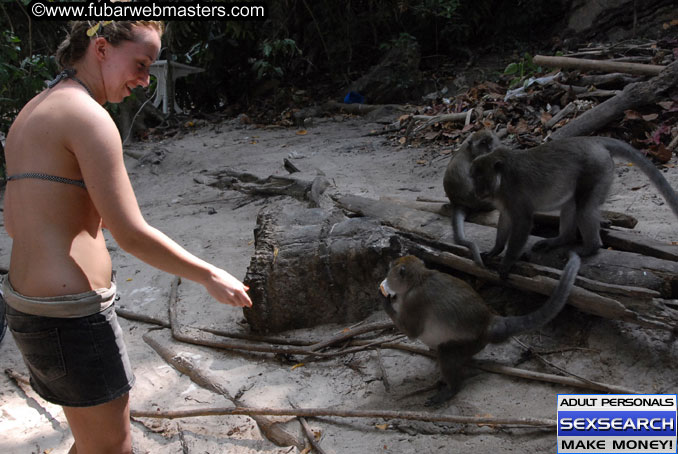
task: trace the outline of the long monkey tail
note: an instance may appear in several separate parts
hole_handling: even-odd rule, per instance
[[[620,140],[609,138],[601,138],[602,143],[612,156],[616,156],[624,158],[633,163],[643,171],[657,188],[667,202],[674,213],[678,218],[678,195],[666,179],[650,160],[639,151],[632,146]]]
[[[528,314],[521,316],[511,316],[507,317],[499,316],[495,316],[488,327],[487,334],[487,338],[488,342],[493,343],[503,342],[511,336],[535,329],[544,325],[554,318],[563,308],[569,296],[581,264],[581,260],[578,254],[571,251],[569,254],[569,259],[564,269],[558,285],[545,304],[537,310]]]
[[[460,206],[453,205],[452,206],[452,223],[454,239],[455,243],[468,248],[472,254],[473,260],[478,266],[485,267],[481,257],[479,249],[476,243],[470,240],[467,240],[464,231],[464,224],[467,214],[466,209]]]

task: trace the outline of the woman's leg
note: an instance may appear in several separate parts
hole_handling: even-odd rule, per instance
[[[69,452],[73,454],[131,454],[132,450],[129,407],[129,393],[107,403],[89,407],[63,407],[64,412],[75,440],[74,445]]]

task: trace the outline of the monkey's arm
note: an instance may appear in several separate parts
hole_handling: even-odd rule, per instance
[[[502,279],[507,279],[510,270],[519,258],[528,239],[532,227],[533,211],[530,207],[517,205],[510,208],[512,214],[510,224],[510,230],[506,252],[501,262],[499,269],[499,274]]]
[[[398,329],[412,339],[416,339],[420,337],[423,332],[428,314],[428,296],[425,287],[412,289],[401,297],[400,305],[397,317],[397,321],[394,320]]]
[[[511,226],[510,218],[508,214],[503,209],[500,214],[497,227],[495,243],[493,248],[490,251],[483,254],[484,257],[489,258],[499,255],[504,249],[510,232]]]
[[[404,306],[400,302],[400,312],[397,312],[393,306],[392,296],[387,296],[383,297],[382,304],[385,311],[394,323],[397,329],[412,339],[416,339],[421,333],[422,329],[420,325],[423,325],[420,320],[412,320],[417,316],[411,314],[411,311],[407,311],[403,312],[402,307]]]
[[[393,307],[392,301],[390,296],[383,296],[382,305],[384,310],[391,319],[395,322],[396,322],[398,316],[396,312]]]

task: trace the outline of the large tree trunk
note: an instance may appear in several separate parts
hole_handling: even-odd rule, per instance
[[[379,284],[386,274],[388,263],[401,251],[389,240],[396,235],[394,230],[380,225],[378,221],[367,218],[348,218],[338,209],[307,208],[304,204],[288,199],[263,209],[258,216],[255,232],[255,251],[245,278],[254,307],[243,312],[253,331],[270,333],[331,323],[352,323],[363,319],[380,308]]]

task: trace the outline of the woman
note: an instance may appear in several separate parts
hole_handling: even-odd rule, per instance
[[[9,327],[29,369],[32,387],[46,400],[62,405],[75,440],[70,453],[131,453],[128,393],[134,380],[113,307],[115,292],[111,262],[101,230],[105,225],[121,248],[156,268],[201,283],[217,301],[235,306],[252,306],[244,285],[230,274],[194,256],[147,223],[142,216],[124,166],[121,140],[117,128],[101,104],[122,101],[136,87],[149,85],[149,67],[157,57],[161,44],[162,23],[145,21],[101,23],[82,21],[73,23],[69,35],[56,54],[61,66],[68,69],[20,111],[6,138],[7,188],[5,198],[5,227],[13,242],[9,275],[3,284]]]

